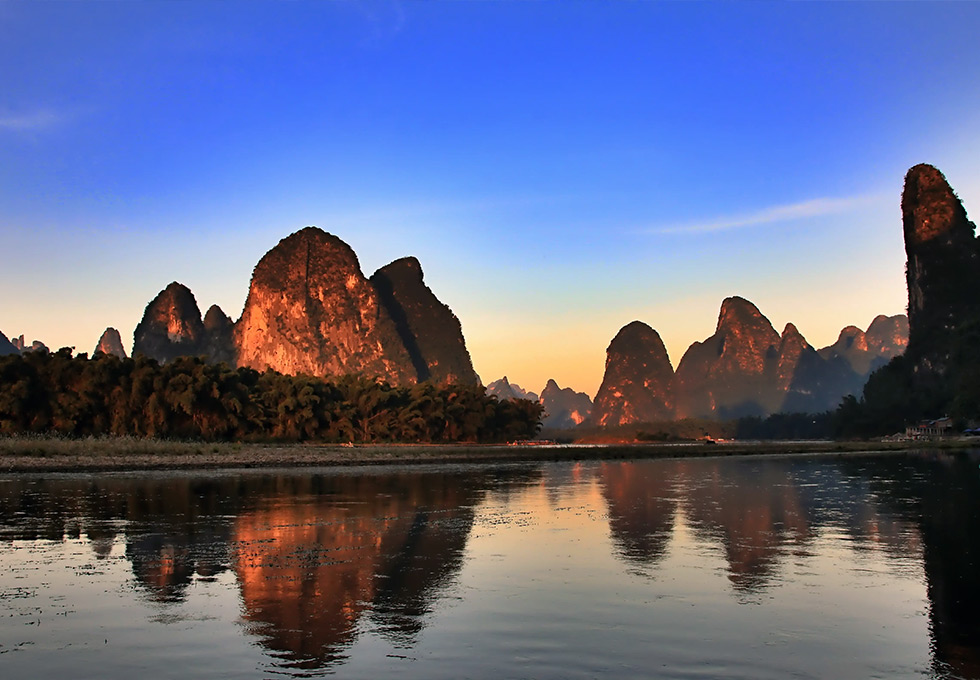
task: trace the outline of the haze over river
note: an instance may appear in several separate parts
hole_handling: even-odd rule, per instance
[[[6,475],[0,478],[0,678],[39,678],[339,677],[348,678],[863,678],[980,677],[980,454],[927,451],[910,454],[752,457],[505,465],[69,475]]]

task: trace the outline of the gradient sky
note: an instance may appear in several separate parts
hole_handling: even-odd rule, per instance
[[[91,353],[104,327],[118,327],[128,349],[145,305],[173,279],[190,287],[203,311],[215,302],[236,320],[241,312],[253,266],[280,239],[309,224],[331,231],[355,248],[366,276],[398,256],[417,255],[431,289],[458,314],[477,371],[486,383],[502,376],[538,392],[548,378],[594,396],[602,378],[606,347],[619,328],[637,318],[659,330],[675,367],[689,344],[713,333],[721,300],[738,294],[754,302],[779,331],[791,320],[817,348],[832,343],[846,324],[866,328],[875,315],[903,313],[907,299],[899,202],[904,174],[915,163],[939,166],[971,211],[980,201],[980,3],[768,3],[430,2],[231,3],[0,2],[0,331]]]

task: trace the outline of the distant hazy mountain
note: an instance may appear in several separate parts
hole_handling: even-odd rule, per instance
[[[542,422],[543,427],[553,429],[570,429],[580,424],[590,417],[593,405],[587,394],[580,392],[576,392],[570,388],[561,389],[554,379],[550,378],[540,396],[540,401],[545,408],[545,416]]]
[[[39,340],[34,340],[30,345],[26,344],[25,337],[23,334],[10,340],[10,342],[15,349],[20,353],[32,351],[37,351],[50,352],[49,348],[44,343]]]
[[[19,354],[19,350],[14,346],[2,332],[0,332],[0,356],[5,356],[11,354]]]
[[[510,383],[505,375],[504,377],[487,385],[486,390],[487,394],[494,395],[501,399],[523,399],[538,402],[540,397],[536,394],[525,390],[515,383]]]
[[[903,354],[908,344],[909,326],[906,315],[887,316],[878,315],[865,332],[854,326],[845,327],[834,344],[819,350],[821,357],[828,360],[834,357],[841,357],[858,374],[866,377],[874,370],[885,364],[894,357]]]
[[[202,322],[204,330],[204,336],[200,354],[207,356],[211,362],[218,363],[224,362],[234,366],[237,354],[233,342],[234,322],[223,311],[218,305],[211,305],[205,315]]]
[[[123,346],[119,332],[114,328],[110,327],[105,330],[93,352],[93,356],[98,353],[102,353],[116,356],[120,358],[126,358],[127,355]]]

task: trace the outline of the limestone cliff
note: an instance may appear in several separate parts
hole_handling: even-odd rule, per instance
[[[584,422],[591,414],[593,404],[587,394],[575,391],[570,388],[561,389],[554,379],[549,379],[540,396],[540,403],[545,407],[545,414],[542,423],[542,427],[550,429],[570,429]]]
[[[99,353],[110,355],[114,355],[120,358],[126,358],[126,353],[122,343],[120,335],[117,329],[108,326],[102,335],[96,347],[93,352],[93,356]]]
[[[704,417],[728,418],[771,413],[779,410],[785,392],[778,389],[776,375],[779,371],[781,338],[769,321],[751,302],[739,297],[730,297],[723,301],[715,333],[703,342],[694,342],[679,362],[674,384],[677,418]],[[799,350],[796,334],[790,333],[785,349],[787,353]],[[782,371],[792,373],[785,365]]]
[[[456,383],[475,384],[479,383],[464,341],[460,322],[448,306],[440,302],[424,282],[421,265],[415,257],[407,257],[395,261],[377,271],[370,279],[388,314],[394,322],[420,381],[429,380],[442,384]]]
[[[649,326],[639,321],[633,321],[621,329],[608,346],[604,377],[594,402],[591,420],[601,426],[613,426],[670,419],[673,415],[671,389],[673,370],[663,343],[658,333]]]
[[[910,169],[906,176],[901,202],[907,263],[909,354],[921,371],[941,376],[946,373],[959,329],[966,321],[980,318],[980,251],[974,225],[967,217],[966,211],[941,172],[931,165],[919,164]]]
[[[397,384],[409,384],[417,381],[417,373],[394,322],[381,303],[377,291],[364,276],[353,250],[339,238],[314,227],[308,227],[287,237],[265,255],[255,267],[243,313],[234,331],[234,344],[239,364],[260,370],[273,369],[284,373],[322,376],[361,373]]]
[[[136,328],[134,334],[133,355],[141,353],[162,363],[169,361],[179,356],[194,356],[201,353],[205,333],[199,308],[193,294],[185,285],[173,281],[147,305],[141,321]]]

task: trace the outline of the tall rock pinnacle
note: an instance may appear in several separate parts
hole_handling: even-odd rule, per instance
[[[980,308],[980,248],[975,234],[975,225],[967,218],[966,211],[941,172],[931,165],[922,164],[912,167],[907,174],[901,202],[907,262],[909,341],[909,354],[927,370],[945,374],[953,341],[954,330],[967,319],[976,317]]]
[[[140,353],[161,362],[169,361],[179,356],[196,355],[200,353],[204,332],[200,310],[192,293],[187,287],[177,282],[172,282],[147,305],[142,319],[135,329],[134,336],[133,355]]]
[[[601,426],[612,426],[671,419],[672,415],[671,382],[674,374],[665,347],[658,333],[648,325],[638,321],[633,321],[621,329],[608,346],[606,364],[603,380],[595,399],[592,411],[592,421]]]

